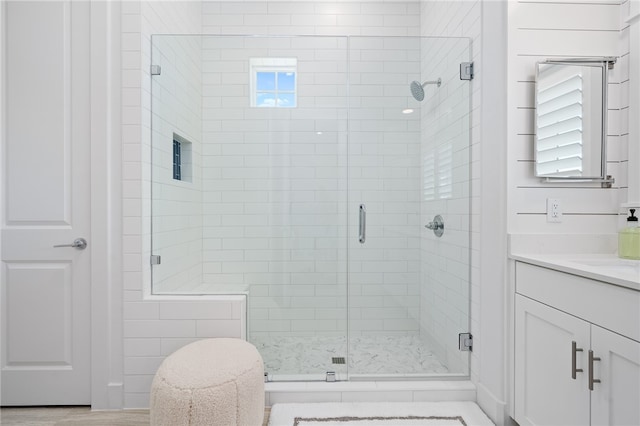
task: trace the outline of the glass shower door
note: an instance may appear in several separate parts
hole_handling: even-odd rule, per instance
[[[270,380],[325,380],[331,371],[339,381],[350,377],[450,375],[468,375],[468,356],[457,349],[458,333],[469,331],[469,82],[459,80],[459,63],[471,60],[469,39],[404,37],[264,36],[156,35],[152,36],[152,64],[160,67],[151,79],[151,214],[152,294],[165,295],[247,294],[247,338],[260,349]],[[425,228],[439,213],[446,224],[442,238]]]
[[[243,269],[258,267],[245,276],[244,282],[248,287],[248,338],[260,351],[270,380],[325,380],[328,372],[334,372],[337,379],[346,378],[346,363],[342,361],[347,351],[346,257],[347,161],[347,39],[343,37],[246,37],[233,53],[233,60],[253,64],[256,78],[246,88],[256,96],[255,105],[243,108],[243,118],[232,131],[244,133],[242,174],[252,174],[252,184],[245,179],[241,194],[259,198],[258,203],[245,204],[244,211],[260,218],[259,226],[244,226],[241,241],[244,258]],[[220,44],[228,46],[227,40],[220,40]],[[233,179],[242,177],[234,174]]]
[[[179,36],[159,35],[152,38],[152,63],[161,67],[161,74],[152,76],[152,252],[163,260],[153,266],[153,294],[247,294],[247,338],[260,350],[270,380],[325,380],[327,371],[336,372],[337,379],[346,378],[347,328],[346,298],[347,280],[347,37]]]
[[[458,333],[467,332],[469,325],[469,143],[469,105],[470,83],[459,79],[459,63],[471,60],[469,39],[438,39],[415,37],[350,37],[349,202],[349,377],[373,377],[468,375],[468,354],[458,351]],[[444,233],[440,238],[425,227],[437,213],[445,219]]]

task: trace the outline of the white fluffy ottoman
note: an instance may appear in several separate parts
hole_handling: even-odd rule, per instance
[[[227,338],[216,338],[198,341],[183,347],[166,358],[159,368],[152,383],[150,401],[150,422],[152,426],[211,425],[219,425],[262,426],[265,406],[264,387],[264,370],[262,358],[255,347],[244,340]]]

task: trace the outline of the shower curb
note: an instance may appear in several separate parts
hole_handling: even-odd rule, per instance
[[[275,382],[265,383],[265,402],[267,406],[279,403],[330,402],[397,402],[476,401],[476,386],[469,380],[459,380],[417,381],[408,380],[406,381],[369,381],[319,382]]]

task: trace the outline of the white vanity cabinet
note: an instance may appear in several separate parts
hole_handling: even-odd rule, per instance
[[[520,262],[516,262],[515,331],[514,371],[515,375],[515,420],[521,425],[640,425],[640,291]]]
[[[601,382],[594,384],[594,390],[591,394],[591,425],[640,425],[640,343],[594,325],[591,329],[591,348],[595,356],[600,358],[598,370],[598,362],[595,362],[595,375]]]

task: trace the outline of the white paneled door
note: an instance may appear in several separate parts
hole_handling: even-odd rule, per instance
[[[2,196],[2,361],[1,405],[79,405],[91,403],[90,341],[90,260],[91,240],[86,247],[53,247],[57,245],[71,245],[78,238],[89,239],[90,219],[90,2],[35,2],[9,1],[4,3],[3,20],[5,47],[3,57],[5,77],[3,91],[5,102],[3,138],[4,152],[3,158],[4,182]]]

